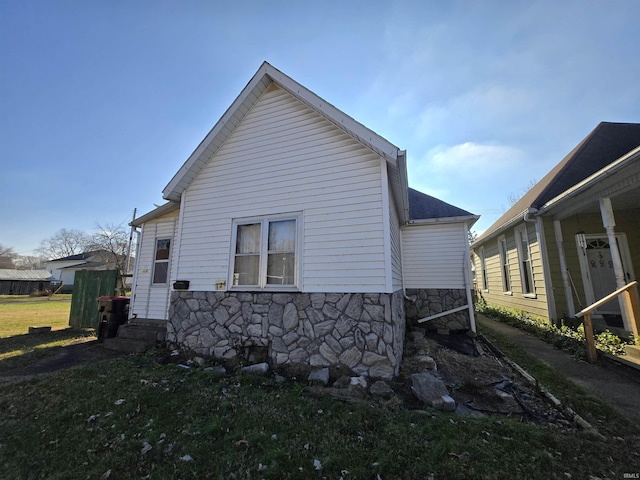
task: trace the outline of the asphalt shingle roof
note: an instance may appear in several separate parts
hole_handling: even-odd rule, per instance
[[[411,188],[408,189],[409,201],[409,215],[411,220],[418,220],[444,218],[474,216],[469,212]]]
[[[548,202],[583,180],[607,166],[640,145],[640,124],[630,123],[623,123],[601,122],[590,134],[578,144],[575,148],[503,215],[486,230],[478,240],[488,237],[494,232],[529,208],[540,208]]]

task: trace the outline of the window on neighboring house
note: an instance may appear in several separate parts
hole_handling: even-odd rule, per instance
[[[168,281],[170,248],[171,240],[169,239],[157,239],[155,252],[153,274],[153,284],[166,284]]]
[[[283,287],[289,289],[296,288],[298,281],[298,259],[297,250],[300,220],[299,215],[290,215],[286,216],[273,216],[255,219],[233,221],[232,243],[234,247],[232,276],[231,281],[232,288],[242,287],[275,289]]]
[[[503,235],[498,238],[498,247],[499,253],[502,278],[503,292],[507,293],[511,293],[510,271],[509,266],[508,251],[506,237]]]
[[[486,265],[485,254],[484,247],[480,247],[479,252],[481,267],[482,288],[486,291],[488,291],[488,281]]]
[[[523,225],[515,229],[516,244],[519,262],[519,267],[522,285],[522,293],[528,296],[535,295],[535,290],[532,265],[531,258],[530,247],[526,225]]]

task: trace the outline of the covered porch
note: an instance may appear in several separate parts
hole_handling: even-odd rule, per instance
[[[549,201],[534,213],[543,217],[545,227],[555,311],[555,318],[574,318],[576,313],[636,279],[635,271],[640,267],[640,148],[637,148]],[[593,320],[596,330],[607,330],[620,335],[631,335],[635,329],[624,303],[616,299],[603,305],[594,312]]]

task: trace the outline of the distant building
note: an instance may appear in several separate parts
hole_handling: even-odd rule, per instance
[[[74,283],[75,272],[79,270],[101,270],[116,269],[117,267],[114,254],[106,250],[95,250],[48,261],[45,268],[54,279],[62,282],[63,286],[61,292],[68,293],[72,291]]]
[[[56,283],[50,272],[43,270],[28,270],[0,269],[0,295],[28,295],[38,291],[52,290]]]

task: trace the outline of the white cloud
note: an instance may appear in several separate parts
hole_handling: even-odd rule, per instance
[[[465,177],[489,176],[495,173],[519,168],[525,159],[525,154],[520,150],[511,146],[482,144],[471,142],[467,142],[452,146],[439,146],[429,151],[417,169],[421,171],[425,167],[440,175],[450,173]]]

